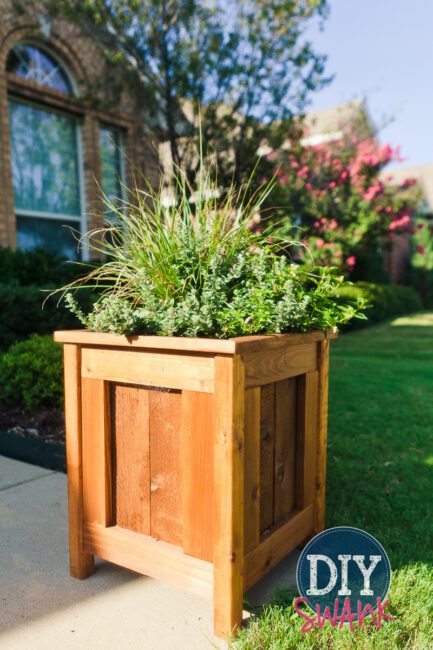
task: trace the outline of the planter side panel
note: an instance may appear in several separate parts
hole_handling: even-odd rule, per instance
[[[322,405],[318,403],[319,361],[321,357],[321,348],[314,343],[292,346],[279,355],[278,360],[264,348],[246,356],[246,379],[249,385],[245,392],[245,499],[244,526],[245,530],[244,551],[248,553],[259,546],[265,539],[298,513],[314,503],[316,488],[317,442],[320,426]]]
[[[113,483],[114,525],[181,546],[183,532],[181,491],[182,479],[181,446],[181,391],[157,390],[129,385],[111,384],[111,432],[113,464],[112,469]]]

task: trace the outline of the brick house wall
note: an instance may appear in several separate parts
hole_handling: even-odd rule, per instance
[[[110,67],[104,58],[98,43],[78,26],[63,19],[53,19],[49,38],[45,37],[41,28],[36,5],[28,3],[24,13],[14,9],[13,0],[0,0],[0,245],[14,248],[16,244],[15,214],[11,170],[11,156],[8,117],[8,98],[13,97],[34,103],[42,107],[50,107],[79,118],[81,130],[84,204],[87,230],[99,227],[104,222],[100,188],[101,172],[99,149],[99,127],[103,124],[121,129],[124,155],[125,185],[141,184],[144,177],[155,185],[159,180],[158,144],[156,138],[143,131],[143,121],[132,94],[116,85],[116,76],[119,72]],[[73,97],[7,73],[6,62],[9,51],[19,43],[28,43],[43,48],[62,64],[73,79],[77,92]]]

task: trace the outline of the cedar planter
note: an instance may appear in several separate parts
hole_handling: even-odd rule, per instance
[[[329,336],[322,332],[302,334],[246,337],[226,340],[144,336],[128,337],[82,331],[57,332],[54,339],[64,343],[71,576],[83,579],[92,573],[94,556],[213,598],[215,634],[226,637],[241,623],[243,593],[304,540],[324,528],[324,514]]]

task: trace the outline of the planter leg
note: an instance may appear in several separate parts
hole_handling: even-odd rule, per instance
[[[214,631],[217,636],[228,639],[242,623],[243,583],[243,509],[244,469],[244,368],[240,358],[216,357],[215,364],[215,399],[216,433],[214,459],[215,526],[214,531]]]
[[[64,346],[65,378],[65,404],[66,438],[68,487],[69,521],[69,540],[70,576],[80,579],[84,579],[94,572],[94,557],[83,550],[83,507],[82,503],[83,493],[82,470],[81,437],[81,353],[79,346],[68,344]]]
[[[326,468],[327,436],[328,414],[328,386],[329,364],[329,339],[320,343],[319,368],[319,399],[318,422],[318,435],[316,459],[316,484],[315,507],[315,522],[314,535],[325,529],[325,512]]]

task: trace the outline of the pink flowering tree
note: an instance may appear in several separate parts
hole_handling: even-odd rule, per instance
[[[345,273],[354,279],[379,280],[384,268],[383,259],[386,248],[390,246],[393,238],[413,231],[413,214],[415,204],[414,179],[408,179],[398,186],[392,185],[390,177],[384,181],[382,171],[391,161],[400,159],[399,149],[388,145],[380,146],[374,138],[361,139],[349,134],[339,140],[315,146],[302,146],[299,142],[284,150],[272,151],[268,154],[268,159],[274,166],[278,187],[279,216],[283,229],[299,227],[303,238],[317,262],[340,267]],[[296,253],[301,256],[310,254],[301,249]]]

